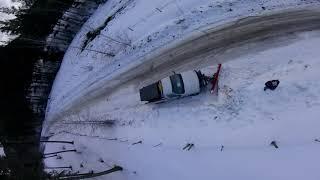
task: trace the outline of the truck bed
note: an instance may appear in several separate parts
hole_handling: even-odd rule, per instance
[[[159,88],[159,82],[155,82],[157,83],[154,83],[145,87],[144,87],[139,90],[140,94],[140,97],[141,101],[145,101],[152,102],[157,101],[162,99],[162,95]]]

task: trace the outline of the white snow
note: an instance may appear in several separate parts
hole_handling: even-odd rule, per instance
[[[319,4],[319,1],[308,1],[290,0],[286,1],[258,0],[218,1],[201,1],[189,0],[184,3],[177,1],[173,1],[167,2],[158,0],[153,3],[154,6],[148,7],[147,0],[133,1],[126,0],[119,3],[116,1],[109,1],[104,5],[100,7],[90,20],[86,23],[73,42],[65,56],[52,90],[50,99],[47,110],[47,123],[51,123],[59,117],[64,115],[65,111],[70,111],[79,101],[84,102],[89,101],[90,98],[99,96],[105,93],[103,90],[110,80],[117,78],[117,75],[133,69],[139,64],[145,63],[144,57],[151,57],[155,52],[159,52],[164,47],[169,49],[168,43],[173,42],[177,43],[197,34],[202,33],[200,29],[207,26],[216,26],[245,17],[268,13],[305,5],[310,6]],[[103,54],[86,50],[81,53],[78,48],[83,42],[86,33],[91,30],[102,25],[105,20],[114,12],[125,5],[125,7],[122,12],[115,16],[115,20],[111,21],[108,25],[102,32],[103,33],[88,44],[88,50],[92,49],[107,53],[113,53],[116,57],[110,57]],[[187,6],[184,14],[176,14],[180,11],[177,5],[178,2]],[[162,11],[167,10],[170,12],[162,13],[155,9],[159,3],[163,6]],[[153,9],[153,16],[149,15],[145,18],[146,9]],[[139,17],[144,17],[144,20],[134,21],[132,13]],[[266,10],[261,9],[262,6],[266,6]],[[229,8],[235,9],[230,13]],[[128,28],[135,29],[132,31]],[[139,26],[135,25],[139,22]],[[157,25],[153,24],[157,21]],[[151,38],[151,42],[147,41]]]
[[[12,6],[13,2],[10,0],[2,0],[0,3],[0,7],[8,7]]]
[[[65,57],[53,87],[48,105],[44,134],[52,134],[50,140],[68,140],[75,141],[75,145],[46,144],[45,153],[55,152],[65,149],[77,149],[77,153],[71,152],[60,154],[61,158],[52,157],[44,160],[47,167],[72,166],[72,172],[86,173],[92,170],[96,172],[111,168],[115,165],[123,166],[124,171],[103,176],[95,179],[164,180],[187,179],[263,179],[318,180],[320,176],[318,172],[320,141],[318,114],[320,110],[319,56],[320,32],[306,32],[298,35],[299,41],[235,59],[223,65],[219,83],[219,93],[217,97],[212,96],[207,89],[199,95],[161,104],[144,104],[140,102],[137,84],[127,84],[108,96],[103,95],[103,86],[120,73],[129,70],[138,64],[145,63],[142,57],[151,55],[158,49],[171,47],[169,44],[183,41],[205,26],[217,26],[243,17],[252,16],[299,6],[318,4],[320,1],[308,1],[290,0],[284,1],[262,0],[214,1],[200,0],[155,0],[109,1],[100,7],[75,38]],[[102,25],[109,16],[123,6],[127,6],[103,29],[102,34],[89,43],[88,48],[109,53],[114,53],[116,57],[109,57],[100,53],[77,49],[82,43],[87,32]],[[280,86],[274,91],[263,91],[264,83],[272,79],[280,79]],[[74,112],[72,108],[80,98],[89,101]],[[209,75],[216,71],[216,66],[212,65],[201,70]],[[188,151],[182,149],[188,143],[194,143],[195,147]],[[89,99],[90,93],[95,93],[99,99]],[[273,141],[277,142],[279,150],[269,144]],[[67,109],[69,113],[61,114]],[[261,10],[262,5],[267,10]],[[143,143],[133,145],[139,141]]]
[[[10,0],[1,0],[0,3],[0,8],[5,7],[3,8],[15,6],[17,9],[20,5],[20,3],[18,2],[13,2]],[[4,42],[6,42],[12,39],[17,37],[18,36],[9,35],[6,33],[0,32],[0,45],[7,44]],[[15,16],[13,15],[7,14],[0,12],[0,21],[5,21],[15,18]]]
[[[320,53],[317,49],[320,42],[319,32],[308,32],[300,35],[301,40],[290,45],[265,51],[257,54],[252,54],[224,64],[219,83],[219,94],[217,99],[207,91],[198,96],[190,97],[158,105],[142,105],[139,101],[136,89],[133,85],[118,91],[110,97],[100,99],[81,112],[60,120],[53,128],[55,135],[50,140],[75,140],[75,146],[65,147],[69,149],[76,148],[82,153],[75,153],[63,154],[61,159],[49,158],[45,161],[48,166],[72,165],[73,171],[87,172],[91,170],[100,171],[110,168],[115,164],[124,167],[124,171],[101,177],[100,179],[188,179],[279,179],[320,179],[317,169],[320,159],[317,154],[320,149],[320,143],[315,140],[320,138],[318,117],[320,110],[320,82],[318,81],[320,64],[318,60]],[[264,82],[272,79],[280,79],[280,86],[274,91],[263,91]],[[89,121],[107,121],[116,119],[116,124],[112,127],[94,124],[81,123]],[[48,144],[46,148],[46,152],[60,151],[62,146]],[[195,148],[188,151],[182,150],[186,143],[195,143]],[[279,146],[278,150],[269,144],[275,140]],[[214,72],[215,67],[207,67],[204,72]],[[131,145],[141,140],[143,144]],[[99,162],[100,157],[105,163]],[[81,162],[85,167],[80,168]],[[223,144],[224,150],[220,151]],[[108,140],[114,138],[118,140]]]
[[[4,150],[3,146],[2,145],[1,143],[0,146],[0,157],[6,156]]]

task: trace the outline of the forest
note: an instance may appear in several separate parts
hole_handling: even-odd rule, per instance
[[[1,83],[0,94],[1,98],[0,103],[0,141],[4,149],[6,156],[0,159],[0,179],[43,179],[47,175],[43,172],[41,143],[47,138],[41,136],[41,126],[45,116],[46,105],[52,84],[61,62],[66,48],[82,25],[88,18],[92,8],[96,8],[102,0],[14,0],[21,5],[18,7],[1,7],[0,12],[13,15],[17,18],[6,21],[0,21],[0,31],[7,34],[16,36],[16,38],[0,46],[0,69],[1,67],[0,75]],[[77,24],[77,26],[71,26],[71,24]]]

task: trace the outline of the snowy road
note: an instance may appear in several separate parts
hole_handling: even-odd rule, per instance
[[[174,70],[177,71],[202,67],[219,63],[223,63],[234,58],[253,52],[257,52],[268,49],[272,47],[285,45],[297,40],[295,33],[304,31],[320,29],[320,8],[307,6],[307,7],[272,13],[259,16],[249,17],[227,23],[220,26],[212,25],[213,27],[208,26],[195,32],[182,41],[168,45],[165,49],[162,49],[148,56],[144,57],[143,63],[136,66],[129,66],[123,73],[119,73],[115,76],[111,76],[104,84],[97,79],[91,83],[89,88],[84,89],[77,87],[68,97],[68,101],[64,104],[59,104],[59,108],[51,114],[47,114],[47,118],[54,123],[54,119],[60,118],[68,113],[77,111],[96,99],[100,97],[110,94],[119,87],[124,84],[140,82],[145,82],[139,85],[156,80],[169,74]],[[81,91],[81,97],[79,98],[79,91]]]
[[[208,27],[200,30],[192,37],[184,41],[174,45],[166,50],[159,52],[151,58],[151,60],[123,74],[116,79],[120,86],[130,80],[135,80],[139,82],[148,80],[150,82],[157,80],[166,76],[174,71],[181,71],[204,67],[226,62],[235,58],[244,55],[291,43],[293,41],[298,40],[293,33],[298,33],[303,31],[316,30],[320,29],[320,9],[296,10],[254,17],[249,17],[217,27],[212,28]],[[106,91],[111,93],[114,86]]]

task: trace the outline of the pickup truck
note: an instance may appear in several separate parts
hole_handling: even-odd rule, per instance
[[[201,89],[207,85],[207,81],[204,75],[199,71],[189,71],[181,73],[175,73],[172,75],[150,85],[144,87],[140,89],[140,97],[141,101],[152,102],[161,102],[170,99],[174,99],[187,96],[195,95],[200,93]]]

